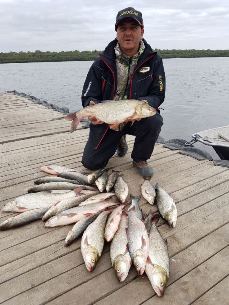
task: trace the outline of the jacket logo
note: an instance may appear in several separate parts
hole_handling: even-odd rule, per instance
[[[142,67],[139,71],[141,73],[146,73],[150,71],[150,67],[148,66],[144,66],[146,67]]]

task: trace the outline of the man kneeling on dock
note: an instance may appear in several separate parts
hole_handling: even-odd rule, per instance
[[[123,124],[118,132],[108,128],[106,124],[101,124],[95,121],[90,126],[90,131],[88,140],[85,147],[82,160],[82,164],[88,169],[95,170],[105,167],[110,159],[117,150],[117,155],[121,157],[127,153],[128,147],[126,141],[126,134],[135,135],[135,141],[131,157],[133,160],[133,165],[138,171],[140,175],[147,179],[153,175],[153,169],[148,165],[147,160],[151,158],[155,143],[159,135],[163,123],[163,119],[159,113],[158,108],[164,100],[165,94],[165,75],[162,60],[158,54],[152,50],[150,46],[143,37],[144,29],[142,13],[130,7],[129,7],[118,12],[115,25],[116,39],[110,42],[101,55],[92,65],[87,75],[84,85],[82,95],[82,101],[83,107],[101,102],[105,100],[114,100],[133,99],[146,100],[149,105],[157,109],[157,114],[151,117],[145,118],[135,122]]]

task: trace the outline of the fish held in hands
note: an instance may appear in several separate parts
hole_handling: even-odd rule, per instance
[[[94,105],[90,105],[84,108],[77,112],[67,115],[65,118],[72,121],[71,131],[75,131],[79,123],[83,118],[87,118],[92,121],[97,121],[108,124],[110,129],[119,130],[119,125],[123,123],[138,121],[144,118],[156,115],[156,110],[149,105],[147,101],[130,99],[131,100],[118,100],[120,101],[108,100],[101,102],[103,103],[98,103]]]

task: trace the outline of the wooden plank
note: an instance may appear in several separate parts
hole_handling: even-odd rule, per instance
[[[47,282],[42,283],[42,284],[16,296],[16,297],[10,299],[4,302],[5,305],[14,304],[21,304],[25,305],[27,304],[31,304],[31,298],[33,301],[33,305],[42,304],[52,298],[57,296],[59,294],[64,290],[65,291],[83,283],[85,283],[90,279],[97,276],[105,271],[110,268],[109,252],[108,252],[103,255],[98,263],[96,268],[92,274],[88,272],[83,264],[64,273],[59,276],[54,278]],[[76,300],[79,300],[78,296]]]
[[[26,274],[32,270],[37,270],[38,267],[43,266],[48,263],[55,262],[52,264],[56,264],[56,260],[70,253],[74,253],[74,257],[70,260],[68,255],[68,260],[78,261],[78,252],[80,245],[80,240],[74,243],[69,247],[64,247],[64,239],[54,243],[48,246],[16,260],[0,267],[0,284],[7,282],[12,279],[17,278],[21,275]],[[80,254],[79,258],[80,260],[81,256]],[[82,263],[82,260],[79,262]],[[63,270],[63,272],[67,270]]]
[[[58,229],[53,229],[50,231],[47,230],[47,233],[38,236],[21,243],[16,244],[16,245],[1,251],[1,255],[0,266],[2,266],[20,258],[28,255],[46,247],[54,243],[64,239],[66,238],[67,234],[71,227],[70,226],[66,226]]]
[[[163,305],[174,305],[178,302],[183,305],[188,305],[199,296],[209,289],[226,276],[228,275],[228,271],[225,267],[229,258],[229,246],[219,252],[204,263],[190,272],[181,279],[166,289],[166,293],[163,298]],[[162,304],[162,302],[158,297],[154,297],[142,304],[146,305],[155,304],[155,305]],[[182,289],[178,288],[182,287]]]
[[[218,304],[225,305],[229,305],[228,293],[229,281],[229,276],[228,276],[222,280],[216,285],[214,287],[210,288],[210,290],[205,293],[199,298],[190,304],[195,305],[213,305]]]

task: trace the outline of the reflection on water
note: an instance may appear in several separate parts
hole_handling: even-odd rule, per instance
[[[164,59],[164,63],[167,79],[167,86],[166,99],[163,105],[161,113],[164,118],[164,125],[161,134],[165,139],[177,138],[190,139],[192,134],[198,131],[219,126],[228,125],[229,121],[228,117],[229,109],[228,96],[229,98],[229,58],[199,58],[195,59]],[[7,90],[15,90],[33,95],[39,98],[58,105],[67,107],[72,111],[78,110],[81,106],[80,96],[84,80],[92,62],[61,62],[59,63],[44,63],[4,64],[0,65],[0,92]]]

